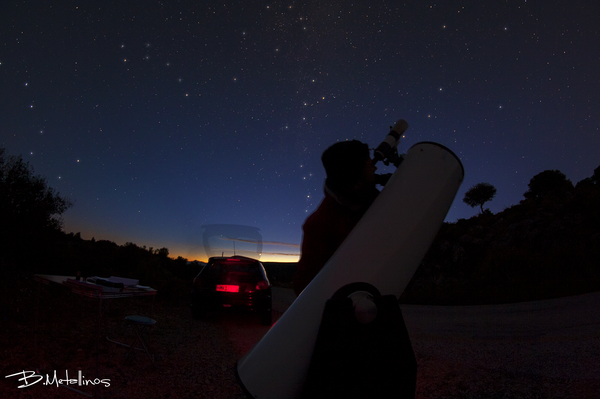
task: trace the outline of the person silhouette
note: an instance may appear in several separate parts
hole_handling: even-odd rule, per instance
[[[376,168],[370,155],[368,145],[357,140],[334,143],[323,152],[321,159],[326,172],[326,180],[324,186],[325,196],[319,206],[306,220],[303,226],[303,236],[301,248],[301,256],[298,263],[296,275],[294,279],[294,291],[298,296],[302,291],[318,273],[352,230],[378,195],[380,191],[376,188],[377,180],[375,173]]]

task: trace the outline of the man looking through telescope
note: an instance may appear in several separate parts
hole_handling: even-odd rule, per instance
[[[404,120],[398,120],[386,139],[375,151],[375,160],[370,157],[368,145],[357,140],[347,141],[335,143],[325,150],[321,158],[327,176],[324,187],[325,197],[315,212],[308,217],[303,226],[303,238],[301,248],[301,254],[294,282],[294,291],[298,296],[327,262],[368,209],[379,193],[375,184],[385,185],[390,176],[375,174],[376,169],[375,162],[382,159],[387,159],[388,155],[395,153],[395,146],[408,125]]]
[[[296,276],[294,280],[294,288],[296,295],[300,294],[326,263],[363,215],[379,193],[375,186],[375,167],[369,153],[368,145],[356,140],[335,143],[325,150],[321,158],[327,176],[324,188],[325,197],[315,212],[308,217],[303,226],[303,237],[301,249],[301,255]]]

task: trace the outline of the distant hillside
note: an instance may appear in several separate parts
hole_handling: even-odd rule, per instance
[[[488,211],[467,220],[461,219],[455,223],[444,224],[417,272],[401,298],[401,302],[424,304],[481,304],[514,302],[544,299],[596,291],[600,291],[600,184],[592,179],[586,179],[571,190],[550,193],[534,198],[530,198],[497,214]]]

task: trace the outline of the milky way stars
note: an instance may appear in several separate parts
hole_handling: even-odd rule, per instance
[[[466,179],[446,220],[471,217],[477,212],[460,201],[467,188],[484,181],[497,187],[497,197],[488,205],[494,213],[519,202],[532,176],[547,169],[559,169],[575,183],[591,175],[599,163],[599,33],[595,19],[600,12],[597,2],[521,1],[436,4],[381,2],[169,2],[151,1],[138,5],[108,0],[94,5],[29,1],[3,5],[0,14],[0,99],[0,143],[10,154],[21,155],[58,191],[76,202],[65,215],[65,231],[81,232],[83,237],[169,248],[172,255],[202,260],[202,225],[237,224],[258,227],[266,242],[264,260],[274,253],[291,262],[297,258],[304,220],[322,201],[324,174],[320,161],[322,151],[337,140],[359,139],[375,147],[398,118],[406,119],[411,124],[399,151],[404,152],[418,141],[436,141],[452,149],[465,165]],[[379,173],[392,171],[380,164]]]

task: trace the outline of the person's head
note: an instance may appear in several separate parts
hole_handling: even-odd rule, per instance
[[[376,169],[370,156],[368,145],[356,140],[335,143],[325,150],[321,157],[327,176],[326,182],[329,188],[340,193],[349,194],[362,191],[369,190],[375,186],[374,173]]]

